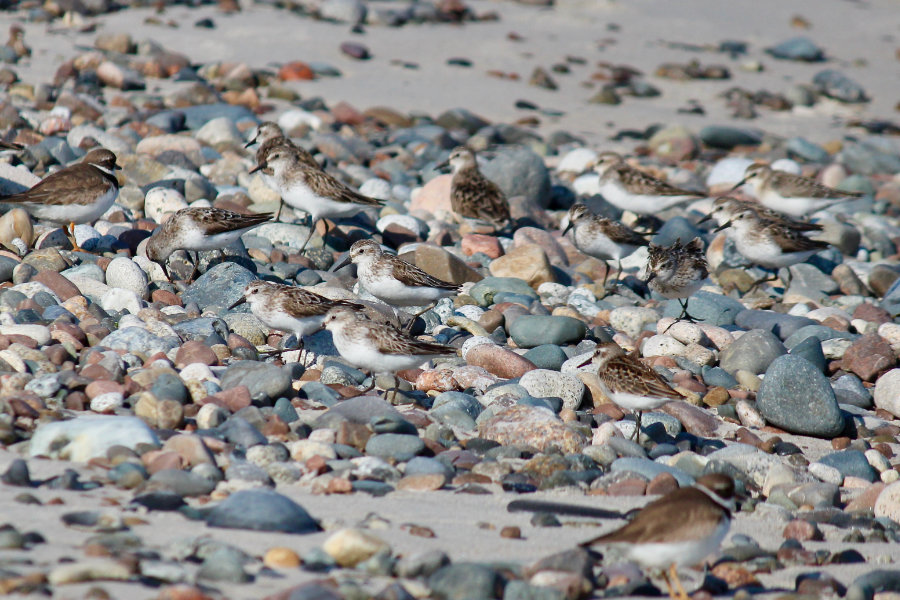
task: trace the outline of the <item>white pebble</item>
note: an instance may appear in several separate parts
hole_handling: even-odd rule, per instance
[[[874,449],[865,450],[865,456],[870,465],[880,473],[888,470],[892,468],[888,459],[880,452]]]
[[[101,298],[100,305],[106,311],[114,310],[119,311],[125,310],[132,314],[136,314],[142,309],[141,300],[134,292],[119,288],[108,288]]]
[[[765,426],[765,421],[760,412],[755,407],[745,400],[742,399],[737,402],[735,409],[742,425],[749,427],[760,429]]]
[[[557,172],[565,172],[582,173],[596,163],[597,157],[597,153],[593,149],[587,148],[577,148],[568,152],[560,161],[557,167]]]
[[[659,320],[660,316],[655,310],[644,307],[620,307],[610,311],[610,324],[615,330],[623,332],[631,337],[637,337],[643,329],[645,324],[655,323]]]
[[[390,183],[378,177],[374,177],[366,180],[359,188],[359,192],[364,195],[373,198],[385,201],[392,199],[392,191]]]
[[[208,365],[201,363],[193,363],[187,365],[180,371],[179,376],[184,381],[219,381],[212,372]]]
[[[149,289],[146,275],[142,269],[133,261],[129,258],[120,256],[112,260],[109,264],[106,271],[106,284],[112,288],[117,288],[127,290],[132,292],[142,299],[147,299],[149,296]]]
[[[839,486],[843,481],[843,477],[841,473],[837,468],[818,462],[814,462],[809,465],[808,472],[821,481],[827,483],[831,483]]]
[[[163,215],[167,213],[173,213],[181,209],[189,207],[183,195],[174,189],[158,187],[149,190],[145,196],[144,209],[145,215],[156,222],[161,224]]]
[[[102,413],[110,413],[124,405],[124,399],[122,394],[118,392],[107,392],[99,395],[93,398],[90,403],[90,409],[95,412]]]
[[[703,344],[708,341],[703,331],[698,325],[683,321],[676,321],[672,318],[667,318],[660,319],[657,325],[657,332],[660,334],[666,334],[685,344]]]
[[[660,356],[683,356],[686,349],[685,345],[680,342],[670,335],[665,334],[661,335],[655,335],[647,339],[642,346],[642,355],[645,357]]]
[[[472,336],[463,343],[461,350],[461,356],[465,359],[469,351],[474,347],[487,344],[496,345],[496,342],[491,338],[483,336]]]

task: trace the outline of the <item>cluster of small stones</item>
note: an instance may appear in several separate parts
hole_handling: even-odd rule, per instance
[[[260,96],[282,89],[245,65],[192,65],[188,58],[123,34],[101,35],[92,50],[65,62],[53,82],[17,82],[10,67],[0,108],[0,129],[28,147],[0,165],[4,194],[31,186],[54,165],[70,163],[96,144],[112,149],[123,167],[119,200],[99,222],[75,227],[77,242],[90,253],[72,252],[65,236],[12,209],[0,221],[0,442],[19,455],[2,475],[3,485],[23,488],[15,499],[41,513],[39,493],[122,489],[133,497],[126,507],[63,514],[62,526],[84,532],[83,556],[49,565],[28,564],[29,550],[49,541],[40,522],[0,526],[3,593],[46,592],[68,583],[112,580],[157,588],[157,598],[217,598],[274,570],[318,573],[316,580],[284,591],[278,598],[569,598],[655,591],[640,572],[610,566],[578,548],[526,565],[455,563],[441,550],[401,555],[379,538],[372,518],[332,532],[322,546],[306,551],[274,546],[261,556],[204,536],[150,549],[132,529],[154,511],[173,511],[211,527],[303,534],[329,528],[281,492],[299,488],[309,494],[389,494],[405,490],[518,495],[553,488],[584,504],[588,496],[641,496],[665,493],[707,472],[727,472],[746,495],[738,517],[783,523],[783,545],[765,548],[749,535],[734,535],[696,596],[761,590],[763,575],[800,566],[796,595],[845,594],[858,599],[898,585],[899,574],[875,569],[900,532],[900,462],[895,455],[900,424],[900,259],[900,179],[900,143],[882,134],[823,146],[725,127],[707,128],[697,136],[677,126],[647,133],[643,166],[683,186],[720,192],[731,187],[754,158],[866,195],[839,208],[847,217],[822,219],[831,248],[790,269],[790,284],[751,285],[766,275],[745,262],[723,236],[695,226],[710,201],[668,211],[654,242],[704,237],[713,276],[689,306],[698,323],[674,323],[679,304],[654,297],[633,274],[646,258],[640,251],[623,263],[632,272],[611,291],[600,287],[608,266],[579,253],[558,230],[561,217],[577,198],[604,214],[622,216],[595,194],[596,176],[581,174],[597,153],[565,132],[543,139],[523,127],[488,122],[463,107],[432,117],[306,99],[277,115],[279,124],[342,180],[387,203],[379,213],[361,214],[298,252],[308,230],[289,208],[227,250],[227,260],[201,252],[197,281],[171,283],[141,253],[143,242],[168,213],[190,205],[260,212],[274,209],[278,198],[250,171],[255,162],[243,147],[259,120]],[[402,372],[399,392],[384,398],[392,379],[373,379],[340,360],[325,331],[308,338],[305,351],[268,359],[259,353],[285,342],[242,308],[226,310],[255,278],[306,286],[326,295],[354,298],[390,315],[348,277],[327,271],[355,239],[374,238],[435,276],[464,285],[464,292],[423,316],[429,338],[460,348],[460,354],[423,370]],[[635,421],[605,398],[590,367],[581,367],[597,343],[609,340],[634,349],[686,397],[644,417],[638,442],[630,441]],[[465,143],[476,149],[494,147],[482,170],[506,192],[519,227],[510,238],[478,232],[449,217],[449,177],[434,170],[453,146]],[[32,478],[35,456],[90,465],[89,482],[72,469],[44,481]],[[827,566],[872,561],[870,572],[842,584]],[[143,91],[152,76],[181,81],[168,96]],[[193,269],[187,256],[175,255],[169,266],[183,280]],[[561,526],[553,515],[538,514],[533,527]],[[671,166],[672,148],[690,149],[678,167]],[[849,544],[835,553],[815,545],[822,540]],[[524,532],[508,527],[498,534],[514,540]],[[435,535],[422,525],[409,534]]]

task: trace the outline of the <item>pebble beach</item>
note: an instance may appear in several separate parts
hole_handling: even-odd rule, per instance
[[[0,49],[0,138],[24,148],[0,151],[0,196],[21,192],[100,146],[117,154],[120,190],[115,203],[98,221],[74,226],[75,249],[63,230],[5,205],[0,216],[0,592],[25,598],[271,599],[297,600],[425,598],[531,600],[667,596],[656,574],[585,551],[578,544],[622,525],[633,510],[710,472],[731,475],[740,495],[729,534],[705,567],[680,569],[692,599],[896,598],[900,587],[900,218],[900,42],[895,3],[885,0],[732,3],[580,0],[317,0],[167,3],[54,0],[2,3],[0,29],[23,32]],[[295,340],[235,304],[257,278],[361,304],[370,319],[393,324],[397,314],[358,284],[353,266],[339,268],[354,241],[372,239],[432,276],[462,287],[416,320],[413,335],[458,350],[394,377],[361,371],[340,357],[328,330]],[[248,142],[264,121],[274,122],[337,180],[384,204],[311,231],[303,213],[288,207],[220,252],[175,253],[164,268],[146,257],[147,240],[176,210],[210,206],[248,214],[279,211],[279,194],[267,186]],[[706,215],[756,161],[859,196],[811,215],[827,248],[773,274],[746,259]],[[647,247],[610,263],[582,254],[563,231],[576,201],[601,215],[650,230],[657,246],[700,238],[710,274],[688,305],[695,322],[678,321],[682,306],[649,290],[644,275]],[[684,396],[636,419],[608,398],[590,360],[598,344],[614,340]],[[591,167],[603,151],[619,151],[633,167],[703,196],[643,219],[608,202]],[[451,176],[439,167],[460,144],[477,151],[479,169],[506,194],[514,226],[496,232],[454,217],[450,203]]]

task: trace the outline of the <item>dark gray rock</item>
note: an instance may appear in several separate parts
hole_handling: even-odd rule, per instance
[[[811,336],[795,345],[790,351],[791,355],[802,357],[818,368],[819,370],[824,372],[827,364],[826,358],[823,350],[821,341],[816,336]]]
[[[851,476],[863,479],[870,482],[875,481],[878,475],[874,468],[870,465],[863,452],[856,450],[848,449],[826,455],[817,461],[837,469],[845,477]]]
[[[347,422],[366,425],[374,419],[391,419],[402,420],[402,415],[389,403],[377,396],[359,396],[341,402],[330,408],[315,420],[313,424],[314,428],[329,428],[336,429],[341,422]]]
[[[233,262],[223,262],[212,267],[191,284],[182,294],[182,300],[185,305],[194,301],[202,310],[212,306],[224,309],[240,299],[247,284],[256,279],[255,275],[247,269]]]
[[[873,398],[871,392],[863,385],[861,380],[855,374],[848,374],[840,377],[833,382],[832,386],[839,404],[847,404],[866,409],[871,409],[873,405]]]
[[[816,74],[813,79],[813,83],[822,94],[836,100],[848,103],[861,103],[868,102],[869,99],[863,87],[859,84],[840,72],[832,69],[826,69]]]
[[[823,325],[816,324],[803,327],[799,329],[789,336],[784,342],[786,347],[790,350],[799,343],[812,336],[816,337],[821,341],[838,338],[843,339],[849,339],[854,340],[860,335],[847,332],[839,331]]]
[[[804,317],[791,315],[764,310],[754,310],[748,309],[741,312],[735,317],[734,324],[746,330],[755,329],[763,329],[771,331],[781,339],[784,340],[801,328],[810,325],[818,325],[817,321]]]
[[[520,146],[505,146],[500,149],[493,158],[481,167],[482,173],[489,179],[497,184],[508,198],[515,196],[524,196],[534,203],[546,208],[549,202],[551,186],[549,172],[542,158],[530,149]]]
[[[788,354],[776,358],[767,370],[757,396],[757,407],[768,422],[789,432],[822,437],[835,437],[844,430],[844,418],[838,406],[834,393],[828,380],[817,367],[805,359]]]
[[[723,295],[700,291],[690,297],[689,306],[689,313],[696,319],[702,322],[720,326],[733,324],[736,315],[745,310],[743,305],[738,301]],[[681,306],[677,300],[669,300],[665,305],[663,317],[677,318],[681,313]]]
[[[255,489],[236,492],[212,509],[206,520],[208,526],[233,529],[246,529],[260,531],[274,531],[299,534],[316,532],[320,530],[318,523],[298,504],[287,497],[270,490]]]
[[[371,436],[366,444],[365,453],[369,455],[401,462],[409,461],[425,449],[425,443],[418,436],[392,433],[385,433]]]
[[[789,39],[782,42],[773,47],[766,49],[767,53],[776,58],[806,62],[817,62],[825,60],[825,55],[824,51],[808,38],[802,36]]]
[[[256,401],[268,399],[273,401],[286,394],[291,388],[291,378],[288,372],[283,368],[270,364],[251,361],[238,361],[229,366],[220,379],[223,391],[242,385],[247,387],[251,397]]]
[[[530,348],[549,343],[558,345],[576,342],[583,338],[586,332],[586,328],[583,321],[570,317],[554,315],[523,315],[515,320],[509,328],[509,334],[519,348]]]
[[[729,150],[737,146],[754,146],[758,145],[762,142],[763,136],[761,132],[757,130],[724,126],[707,126],[700,131],[699,136],[702,142],[709,147],[718,149]]]
[[[499,572],[485,565],[473,563],[458,563],[446,566],[433,573],[428,579],[428,586],[431,590],[434,597],[440,600],[464,600],[476,598],[498,598],[502,595],[503,580]]]

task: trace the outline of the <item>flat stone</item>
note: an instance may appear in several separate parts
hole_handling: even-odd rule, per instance
[[[87,462],[94,458],[105,457],[108,449],[118,445],[133,449],[142,444],[159,447],[160,443],[154,432],[138,417],[112,416],[85,416],[70,420],[45,423],[38,427],[29,443],[29,455],[34,456],[50,456],[78,462]]]
[[[588,441],[583,435],[569,428],[549,409],[520,405],[516,405],[499,412],[479,425],[479,433],[481,437],[495,441],[503,445],[528,445],[543,451],[552,446],[556,446],[566,453],[577,453]]]
[[[244,529],[260,531],[271,531],[300,534],[317,532],[321,529],[314,519],[299,505],[292,500],[274,491],[262,489],[255,489],[235,492],[211,510],[206,520],[208,526],[232,529]]]
[[[558,316],[524,315],[517,318],[509,328],[509,334],[518,347],[529,348],[548,343],[559,345],[578,341],[584,337],[586,330],[585,323],[572,317]]]
[[[768,422],[785,430],[806,435],[814,435],[822,437],[835,437],[844,430],[844,419],[828,379],[814,366],[804,359],[790,355],[784,355],[775,359],[768,368],[757,396],[757,407]]]

